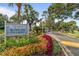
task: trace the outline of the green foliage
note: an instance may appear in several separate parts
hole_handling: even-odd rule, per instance
[[[74,32],[75,29],[76,31],[77,25],[76,27],[76,22],[74,21],[66,22],[60,21],[62,22],[58,22],[57,21],[56,26],[58,30],[58,31],[69,32]]]
[[[35,36],[31,37],[29,37],[29,43],[31,44],[37,42],[38,42],[38,38]]]
[[[69,35],[73,37],[79,38],[79,31],[74,30],[74,32],[70,32],[64,33],[67,35]]]
[[[7,20],[7,16],[5,15],[0,14],[0,29],[4,29],[4,21]]]
[[[5,49],[5,45],[3,44],[1,45],[0,46],[0,52],[4,51]]]
[[[25,20],[26,18],[27,23],[29,23],[30,30],[32,30],[31,27],[32,25],[36,24],[36,23],[38,20],[39,13],[33,9],[33,7],[29,4],[25,4],[24,7],[24,12],[23,19]]]
[[[56,41],[53,41],[54,47],[53,49],[54,53],[54,54],[58,55],[61,51],[61,49],[59,45]]]
[[[0,21],[0,29],[4,29],[4,21]]]
[[[1,35],[2,33],[3,35],[4,31],[1,27],[0,32]]]
[[[69,3],[53,3],[55,4],[51,4],[48,8],[48,10],[43,12],[43,17],[44,15],[46,20],[45,23],[46,24],[45,27],[48,27],[46,28],[51,29],[57,31],[63,31],[64,32],[65,31],[72,32],[76,29],[77,25],[76,27],[76,22],[74,21],[67,22],[67,23],[63,21],[66,20],[68,18],[73,18],[71,19],[76,18],[78,18],[79,19],[78,15],[79,17],[78,13],[79,15],[79,11],[74,14],[76,15],[73,15],[73,11],[77,11],[78,7],[79,8],[78,4],[79,6],[79,4]],[[56,19],[58,22],[55,22]]]
[[[74,30],[76,31],[74,31],[75,34],[79,34],[79,31]]]
[[[8,39],[6,42],[6,47],[10,47],[17,46],[17,44],[16,40],[12,39]]]
[[[33,28],[34,34],[39,35],[41,34],[43,29],[39,26],[34,26]]]
[[[23,21],[23,17],[24,16],[20,15],[20,19],[18,21],[18,14],[17,13],[15,14],[11,17],[10,16],[11,22],[14,22],[19,23]]]
[[[16,38],[17,39],[13,38],[7,38],[6,45],[6,47],[12,47],[17,46],[15,47],[22,46],[34,43],[38,41],[36,37],[34,36],[28,38],[23,36],[23,37],[18,39]]]
[[[4,21],[7,21],[8,20],[8,16],[6,15],[0,14],[0,29],[4,29]]]
[[[34,44],[31,44],[20,47],[7,48],[6,50],[0,53],[0,55],[5,56],[33,56],[38,55],[38,56],[42,55],[40,56],[46,55],[47,49],[47,41],[45,41],[43,37],[42,39],[40,35],[38,39],[36,39],[40,42],[38,43],[39,42],[35,43],[34,42],[33,40],[33,42],[31,41],[29,42],[34,43]],[[35,37],[31,36],[30,39],[31,37],[30,41],[32,38],[36,40]]]
[[[0,35],[0,44],[3,44],[4,42],[4,35]]]

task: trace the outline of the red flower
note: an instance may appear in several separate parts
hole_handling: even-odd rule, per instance
[[[47,36],[46,34],[41,37],[46,38],[44,39],[48,41],[47,46],[47,55],[51,56],[52,54],[52,39],[48,34]]]

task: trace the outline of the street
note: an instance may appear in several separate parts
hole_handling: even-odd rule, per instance
[[[76,42],[78,46],[79,44],[79,38],[73,38],[62,34],[57,32],[49,32],[48,34],[54,35],[59,39],[60,39],[61,42],[67,42],[65,41],[69,42],[68,41],[76,44]],[[74,47],[74,44],[73,47],[71,46],[64,45],[68,48],[68,51],[69,49],[71,53],[75,56],[79,56],[79,48]],[[70,45],[70,44],[69,43],[69,45]]]

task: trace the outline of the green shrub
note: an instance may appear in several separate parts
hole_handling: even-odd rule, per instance
[[[29,44],[29,40],[27,39],[19,39],[21,40],[17,40],[17,46],[21,46],[28,45]]]
[[[20,47],[15,47],[8,49],[5,51],[1,53],[0,54],[0,55],[5,56],[30,56],[41,55],[43,55],[41,56],[46,55],[47,50],[46,46],[47,48],[47,41],[43,40],[45,39],[40,37],[40,38],[38,39],[39,43],[36,43],[27,45]],[[32,41],[31,40],[31,42],[32,42]]]
[[[54,46],[53,48],[54,52],[55,55],[59,55],[59,54],[61,51],[61,49],[58,43],[56,43],[58,42],[54,40],[53,42]]]
[[[0,52],[4,51],[5,50],[5,46],[6,45],[2,44],[0,46]]]
[[[38,42],[38,38],[35,36],[31,36],[33,37],[29,37],[29,41],[30,45],[32,43]]]
[[[17,44],[16,40],[12,39],[8,39],[7,41],[6,39],[6,47],[10,47],[17,46]]]
[[[14,38],[7,38],[6,43],[6,47],[11,47],[16,46],[17,47],[26,45],[38,42],[37,38],[35,37],[37,36],[32,36],[34,35],[30,36],[28,39],[27,35],[25,38],[25,36],[18,38],[20,39]]]
[[[3,44],[4,42],[4,35],[0,35],[0,44]]]

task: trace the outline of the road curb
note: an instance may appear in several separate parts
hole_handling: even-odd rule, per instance
[[[73,56],[75,54],[72,54],[70,50],[65,46],[61,44],[61,40],[57,38],[54,34],[50,35],[52,34],[47,34],[49,35],[57,41],[63,51],[66,57],[67,56]]]

